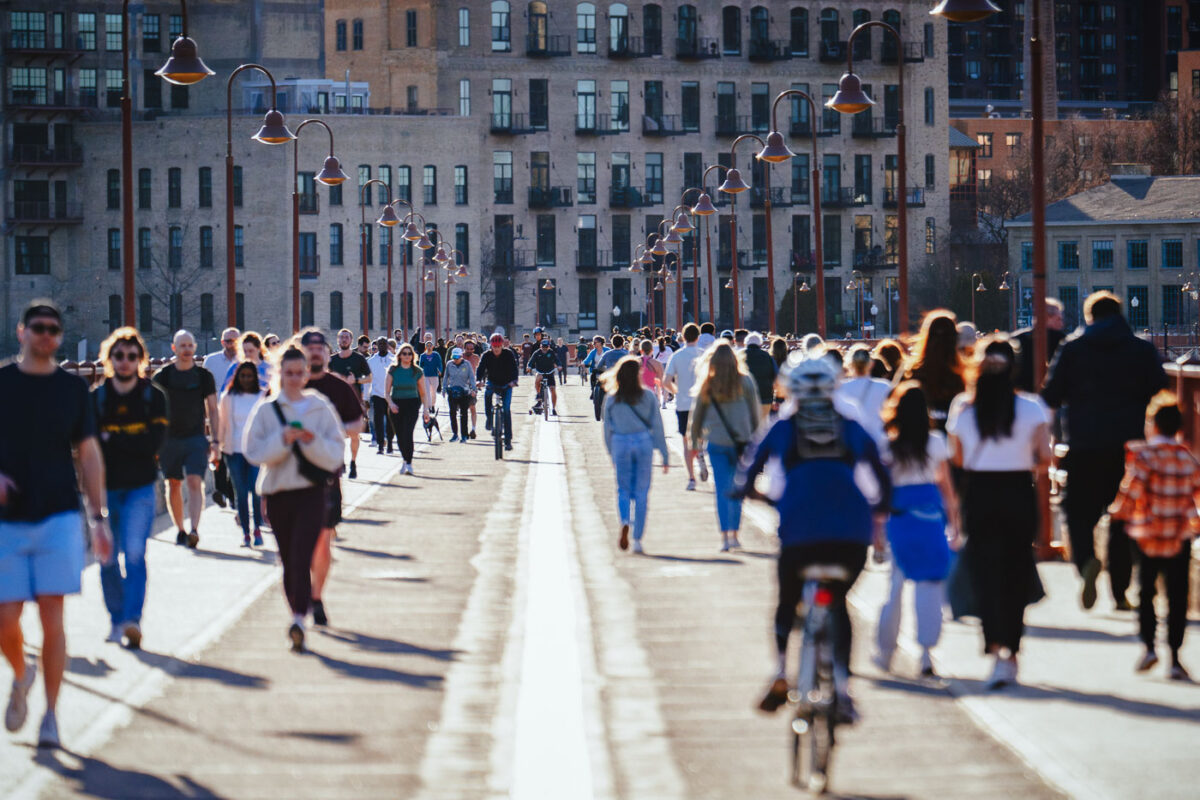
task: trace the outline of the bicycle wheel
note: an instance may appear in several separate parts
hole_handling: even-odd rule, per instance
[[[492,428],[494,437],[494,456],[496,460],[503,460],[504,419],[502,409],[497,406],[493,406],[492,410],[493,420]]]
[[[545,421],[548,421],[550,416],[551,400],[549,387],[547,381],[550,379],[548,378],[543,381],[542,392],[542,405],[543,417]]]

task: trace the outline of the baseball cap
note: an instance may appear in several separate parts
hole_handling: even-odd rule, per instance
[[[762,336],[756,332],[750,332],[745,339],[745,344],[749,346],[762,346],[763,342]]]
[[[547,338],[543,338],[539,343],[541,347],[549,347],[551,343],[549,339]]]
[[[732,340],[734,337],[733,331],[726,329],[721,331],[719,338],[723,338]]]
[[[300,341],[301,345],[320,344],[327,344],[326,339],[323,333],[318,330],[309,330],[303,334]]]
[[[22,317],[22,325],[28,325],[31,320],[37,318],[52,318],[61,323],[62,319],[61,312],[53,302],[48,300],[34,300],[24,311]]]
[[[458,359],[463,357],[463,349],[455,347],[451,352],[451,359]]]

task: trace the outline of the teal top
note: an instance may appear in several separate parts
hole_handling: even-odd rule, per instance
[[[394,365],[387,370],[392,380],[392,387],[391,396],[393,400],[408,399],[419,399],[418,381],[423,375],[421,368],[414,365],[407,368],[398,365]]]

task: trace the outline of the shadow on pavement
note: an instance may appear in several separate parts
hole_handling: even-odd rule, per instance
[[[431,689],[440,688],[443,680],[443,676],[411,673],[388,668],[354,663],[345,661],[312,651],[307,651],[327,667],[349,678],[374,681],[399,683],[423,689]]]
[[[208,664],[186,661],[167,655],[141,649],[129,651],[145,664],[161,670],[177,678],[197,680],[210,680],[223,685],[243,688],[266,689],[270,683],[269,679],[256,675],[252,675]]]
[[[346,733],[341,733],[310,731],[276,731],[271,735],[287,738],[291,738],[323,743],[333,744],[348,745],[356,743],[362,738],[362,734],[354,732]]]
[[[99,658],[93,661],[88,659],[72,656],[67,659],[66,671],[79,675],[94,677],[103,676],[115,670],[104,658]]]
[[[444,661],[455,661],[460,652],[453,649],[431,649],[401,641],[376,637],[352,631],[338,631],[326,629],[317,629],[324,637],[344,642],[364,651],[373,652],[423,656]]]
[[[965,689],[966,694],[987,696],[998,695],[1021,699],[1039,699],[1064,701],[1096,706],[1123,713],[1166,719],[1172,719],[1193,722],[1200,718],[1200,706],[1186,707],[1176,707],[1153,702],[1053,686],[1019,684],[996,691],[989,690],[985,681],[974,679],[955,678],[955,682]]]
[[[388,558],[402,560],[412,560],[412,556],[407,554],[399,553],[391,553],[375,550],[364,549],[335,543],[335,547],[339,550],[364,556],[374,558]]]
[[[1069,629],[1054,627],[1030,625],[1025,626],[1025,635],[1041,638],[1053,638],[1078,641],[1127,642],[1137,643],[1136,620],[1131,619],[1129,633],[1125,634],[1117,634],[1091,629]]]
[[[250,561],[262,563],[274,563],[276,559],[276,552],[272,550],[247,548],[245,553],[237,552],[228,552],[200,549],[191,551],[197,557],[230,561]],[[266,535],[271,535],[268,531]]]
[[[875,678],[869,677],[863,678],[859,678],[865,680],[875,687],[881,689],[933,696],[945,697],[949,696],[949,685],[945,683],[916,680],[907,680],[895,677]]]
[[[46,751],[38,750],[34,760],[42,767],[73,783],[78,791],[89,797],[104,800],[124,800],[135,797],[142,797],[166,800],[174,798],[220,798],[218,794],[184,775],[177,775],[177,784],[144,772],[120,769],[98,759],[79,756],[64,750],[56,751]]]
[[[646,554],[642,557],[649,559],[664,561],[684,563],[711,564],[716,564],[743,565],[742,561],[736,559],[725,557],[699,558],[682,556],[664,555]]]

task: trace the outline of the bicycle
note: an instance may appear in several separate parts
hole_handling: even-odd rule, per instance
[[[488,411],[490,417],[494,442],[494,460],[503,460],[505,426],[504,403],[504,396],[502,390],[492,389],[492,403]]]
[[[536,408],[540,407],[544,419],[548,421],[550,416],[551,406],[551,402],[550,381],[554,380],[555,375],[555,371],[547,372],[536,371],[541,378],[541,387],[534,408],[530,409],[529,414],[534,414]]]
[[[820,793],[827,791],[829,780],[829,764],[836,740],[835,731],[838,720],[838,685],[844,686],[849,677],[835,664],[832,633],[834,605],[850,575],[841,565],[811,565],[803,571],[804,584],[802,604],[805,608],[799,666],[795,688],[789,695],[789,702],[796,704],[796,712],[791,724],[792,738],[792,784],[799,788]]]
[[[579,358],[578,371],[581,383],[581,386],[586,385],[588,381],[588,368],[583,362],[583,358]]]

